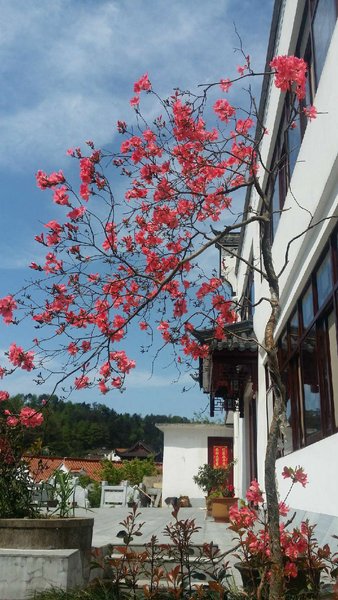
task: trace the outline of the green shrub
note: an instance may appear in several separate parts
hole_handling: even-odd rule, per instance
[[[116,466],[116,464],[108,460],[103,460],[101,474],[103,480],[107,481],[109,485],[119,485],[124,480],[128,480],[132,486],[141,483],[144,476],[149,476],[156,475],[156,467],[153,458],[142,460],[136,458],[130,461],[126,461],[120,466]]]
[[[101,499],[101,486],[99,482],[92,482],[92,483],[88,490],[88,499],[91,508],[98,508],[100,507]]]
[[[111,585],[106,585],[102,582],[97,581],[85,587],[67,591],[57,588],[35,593],[31,598],[31,600],[114,600],[118,598],[121,600],[124,598],[124,594],[115,594]]]
[[[115,463],[106,459],[101,462],[102,467],[100,475],[102,479],[110,485],[119,485],[124,478],[123,472],[121,467],[117,467]]]
[[[142,460],[138,459],[134,459],[130,461],[126,461],[123,465],[122,469],[124,473],[123,479],[128,480],[131,485],[137,485],[142,482],[144,476],[149,476],[156,475],[156,468],[153,458],[149,459]]]

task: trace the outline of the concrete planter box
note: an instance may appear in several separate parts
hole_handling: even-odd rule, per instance
[[[92,534],[94,518],[61,518],[24,519],[0,519],[0,561],[7,565],[6,560],[6,554],[11,555],[15,552],[16,559],[15,563],[9,562],[8,580],[0,582],[4,587],[5,596],[0,589],[0,597],[7,600],[13,598],[18,600],[22,597],[14,589],[25,589],[25,594],[39,590],[47,589],[52,586],[57,587],[57,583],[54,578],[50,581],[50,573],[55,572],[62,555],[62,578],[59,583],[65,590],[89,582],[91,555]],[[50,567],[55,561],[55,569]],[[3,570],[0,564],[0,571],[7,573]],[[75,572],[74,565],[78,565]],[[16,568],[20,563],[20,568]]]

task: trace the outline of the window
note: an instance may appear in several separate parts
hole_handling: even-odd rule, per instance
[[[328,244],[311,276],[310,280],[299,300],[278,343],[279,351],[279,361],[287,393],[285,438],[284,443],[284,454],[288,453],[335,433],[338,429],[338,359],[337,348],[338,316],[338,287],[336,242],[337,231],[330,238]]]
[[[253,268],[249,268],[247,275],[247,279],[244,292],[241,313],[241,320],[252,320],[254,312],[254,305],[253,307],[255,301],[254,296],[254,277]]]
[[[299,103],[294,94],[288,93],[285,98],[284,108],[271,163],[271,173],[268,183],[268,193],[272,214],[272,223],[271,234],[273,242],[287,192],[296,163],[307,124],[307,119],[302,111],[305,106],[313,104],[315,94],[317,90],[337,18],[337,0],[306,0],[299,36],[296,46],[295,55],[304,59],[308,65],[308,75],[306,89],[306,98]]]
[[[314,13],[312,24],[313,56],[314,54],[314,67],[316,78],[316,88],[319,82],[335,25],[337,14],[337,5],[336,0],[318,0]]]

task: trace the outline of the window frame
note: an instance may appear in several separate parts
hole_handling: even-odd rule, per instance
[[[328,321],[331,314],[334,318],[335,326],[336,353],[338,349],[338,268],[337,251],[338,227],[336,227],[322,251],[313,271],[306,284],[277,342],[278,346],[278,357],[282,375],[287,384],[287,397],[290,401],[291,413],[290,421],[292,432],[292,441],[293,451],[300,449],[338,432],[338,416],[335,412],[332,378],[332,367]],[[321,348],[321,352],[316,352],[317,373],[320,397],[320,414],[321,424],[320,431],[310,434],[306,434],[305,411],[305,400],[303,392],[304,378],[301,358],[302,348],[311,329],[315,329],[316,347]],[[319,308],[317,282],[316,277],[329,252],[332,270],[332,284],[330,292]],[[310,287],[312,289],[313,309],[313,317],[304,327],[302,311],[302,302]],[[298,329],[295,336],[295,328],[290,326],[297,315],[298,321]]]
[[[308,65],[308,97],[299,102],[294,93],[288,92],[285,97],[283,108],[273,152],[270,167],[278,163],[283,156],[283,148],[285,148],[286,168],[280,167],[271,171],[267,184],[267,188],[271,214],[271,242],[273,242],[278,226],[281,214],[276,219],[276,223],[273,222],[273,208],[272,204],[275,190],[276,181],[279,187],[279,210],[282,211],[291,181],[293,171],[296,165],[298,156],[306,129],[308,121],[303,109],[308,105],[312,105],[321,78],[316,74],[316,57],[313,27],[319,3],[328,0],[306,0],[294,54],[300,58],[304,58]],[[291,171],[290,156],[292,150],[289,146],[290,141],[288,133],[292,124],[295,111],[299,114],[299,121],[297,125],[300,129],[300,142],[297,153],[293,155],[294,165]],[[338,0],[331,0],[335,5],[335,23],[338,17]],[[328,51],[334,28],[333,28],[326,52]]]

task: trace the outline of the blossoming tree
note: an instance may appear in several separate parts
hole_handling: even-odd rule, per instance
[[[45,250],[45,260],[29,264],[37,276],[17,296],[9,295],[0,300],[0,312],[6,324],[19,323],[25,316],[33,319],[37,334],[28,350],[13,342],[8,351],[9,365],[0,367],[2,377],[18,369],[35,370],[37,383],[45,382],[56,373],[58,383],[77,389],[97,386],[103,394],[123,388],[127,376],[135,366],[134,358],[127,355],[123,344],[136,323],[149,344],[158,333],[163,345],[172,344],[175,362],[183,368],[186,361],[208,356],[209,346],[199,344],[193,334],[196,327],[213,327],[215,338],[222,340],[226,334],[226,325],[237,319],[236,308],[228,297],[222,281],[216,273],[203,271],[199,257],[228,233],[255,221],[260,223],[263,241],[262,254],[265,278],[269,283],[271,314],[266,327],[265,348],[275,392],[275,412],[271,427],[266,462],[266,480],[272,563],[271,598],[283,598],[282,556],[280,547],[278,505],[274,475],[280,417],[284,409],[285,395],[278,367],[274,331],[279,309],[278,281],[271,257],[270,231],[272,218],[272,205],[260,186],[260,172],[268,167],[262,164],[259,149],[261,138],[267,133],[262,122],[256,135],[257,116],[253,97],[249,94],[249,105],[242,110],[229,101],[234,84],[255,76],[248,56],[236,77],[200,87],[196,94],[175,90],[170,98],[161,100],[154,90],[147,74],[134,84],[134,97],[129,101],[135,112],[133,128],[120,120],[116,126],[123,140],[117,153],[98,148],[88,140],[86,152],[78,148],[67,151],[79,165],[79,184],[70,183],[62,171],[47,174],[42,171],[37,172],[37,186],[52,193],[52,199],[60,208],[60,219],[49,221],[35,239]],[[302,102],[305,96],[306,65],[301,58],[278,56],[271,63],[271,74],[277,87]],[[244,220],[237,216],[231,225],[231,216],[236,210],[236,195],[249,186],[255,186],[261,201],[261,211]],[[140,109],[142,94],[150,95],[159,105],[159,115],[148,124]],[[314,107],[300,108],[301,104],[295,102],[288,126],[292,127],[298,110],[303,110],[310,119],[317,115]],[[125,194],[117,193],[121,174],[127,182]],[[278,170],[278,165],[271,165],[270,171]],[[18,417],[8,414],[8,420]]]

